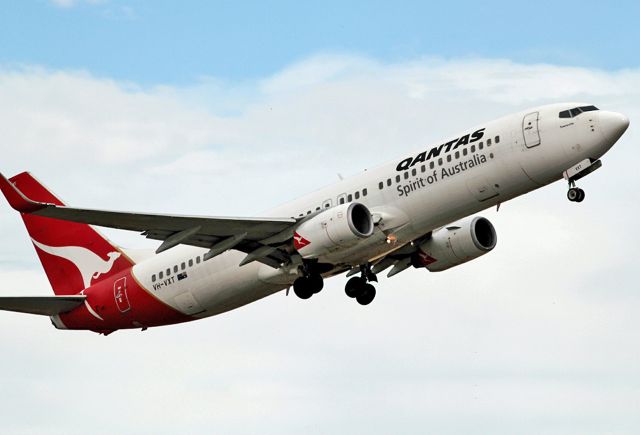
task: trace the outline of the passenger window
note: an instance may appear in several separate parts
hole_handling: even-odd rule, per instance
[[[316,206],[316,211],[319,211],[320,209],[319,205],[317,208]]]
[[[328,199],[324,201],[322,205],[323,208],[330,208],[332,204],[332,200],[330,199]]]
[[[475,153],[476,149],[475,150],[475,145],[472,145],[471,148],[471,153]]]
[[[163,271],[160,271],[159,274],[159,279],[163,279],[164,275]]]
[[[155,282],[156,280],[156,276],[154,273],[151,278],[152,282]]]
[[[404,173],[404,178],[407,179],[409,178],[409,172],[407,171],[405,172]]]
[[[352,194],[348,194],[347,199],[348,202],[350,202],[354,199],[353,198]]]
[[[500,136],[496,136],[495,138],[495,142],[497,145],[500,141]]]
[[[457,151],[455,153],[455,158],[458,159],[460,158],[460,153],[461,152]]]
[[[384,185],[383,182],[379,182],[379,189],[382,190]]]
[[[186,264],[187,263],[183,262],[181,264],[181,270],[185,270],[186,268]]]
[[[451,162],[452,159],[451,155],[447,155],[447,162]]]
[[[492,142],[493,141],[489,138],[488,140],[487,138],[487,146],[490,146]]]
[[[309,209],[307,212],[307,215],[310,215],[311,213],[311,212]]]
[[[400,175],[397,175],[396,178],[396,183],[398,183],[402,180],[401,179]]]
[[[342,197],[339,199],[339,203],[342,204],[346,203],[345,202],[345,198],[343,197]]]
[[[167,267],[166,272],[167,277],[169,277],[171,274],[171,270],[172,269],[168,268]]]
[[[441,166],[443,162],[443,160],[444,159],[440,158],[438,160],[438,165]]]
[[[178,271],[178,265],[175,265],[173,269],[174,273],[177,273]]]
[[[463,154],[465,157],[468,153],[468,152],[467,148],[463,148]]]
[[[391,186],[392,185],[392,181],[389,177],[387,180],[387,186]]]
[[[193,267],[193,259],[189,259],[188,264],[189,267]]]
[[[434,161],[431,161],[430,164],[430,169],[434,169],[435,165]]]
[[[362,192],[363,196],[367,196],[368,191],[367,188],[364,188]]]
[[[200,256],[197,256],[196,259],[196,264],[200,264],[201,261]]]
[[[421,165],[421,171],[422,173],[426,172],[426,165],[422,164],[424,165]]]
[[[355,195],[355,199],[359,199],[360,197],[360,192],[358,191],[356,191],[354,195]]]
[[[414,167],[411,172],[412,176],[416,176],[417,175],[417,171]]]
[[[481,151],[483,148],[483,144],[481,141],[478,146],[478,147]]]

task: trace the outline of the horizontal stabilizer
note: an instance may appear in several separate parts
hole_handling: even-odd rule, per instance
[[[25,313],[51,316],[56,315],[70,311],[82,304],[87,297],[83,295],[75,295],[73,296],[16,296],[0,297],[0,310],[11,311]]]

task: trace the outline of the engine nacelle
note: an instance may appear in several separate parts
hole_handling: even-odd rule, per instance
[[[294,247],[304,259],[313,259],[341,249],[352,247],[361,240],[372,235],[374,230],[374,225],[372,217],[367,207],[359,203],[346,203],[324,211],[304,222],[297,228],[294,234]]]
[[[419,246],[419,251],[412,260],[415,267],[424,267],[433,272],[445,270],[479,257],[490,251],[496,246],[497,238],[495,229],[488,219],[481,217],[470,217],[433,232],[432,237]]]

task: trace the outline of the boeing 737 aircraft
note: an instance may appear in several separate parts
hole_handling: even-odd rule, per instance
[[[105,335],[119,329],[159,326],[194,320],[226,312],[291,287],[298,297],[306,300],[322,290],[324,279],[347,272],[346,295],[365,306],[375,298],[376,275],[389,268],[389,278],[411,267],[441,272],[485,254],[496,246],[496,230],[487,219],[474,214],[563,178],[568,184],[568,200],[580,203],[586,195],[575,183],[601,166],[601,158],[627,130],[630,121],[622,114],[601,110],[590,104],[566,103],[542,106],[508,116],[471,128],[440,142],[404,154],[396,160],[320,190],[271,211],[266,217],[248,218],[165,215],[74,208],[66,206],[27,171],[8,179],[0,175],[0,188],[11,206],[19,212],[56,296],[28,297],[0,297],[0,309],[50,316],[55,328],[94,331]],[[162,241],[156,251],[141,255],[111,244],[92,225],[142,232],[147,238]]]

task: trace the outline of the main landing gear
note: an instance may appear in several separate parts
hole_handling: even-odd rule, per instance
[[[377,282],[377,278],[371,271],[368,265],[361,266],[362,276],[358,277],[353,277],[348,280],[345,286],[345,292],[348,297],[355,298],[360,305],[367,305],[372,302],[376,295],[376,289],[369,281]]]
[[[321,291],[324,285],[322,276],[318,274],[311,274],[309,275],[300,277],[295,280],[293,284],[294,293],[301,299],[309,299],[312,295],[317,293]]]

